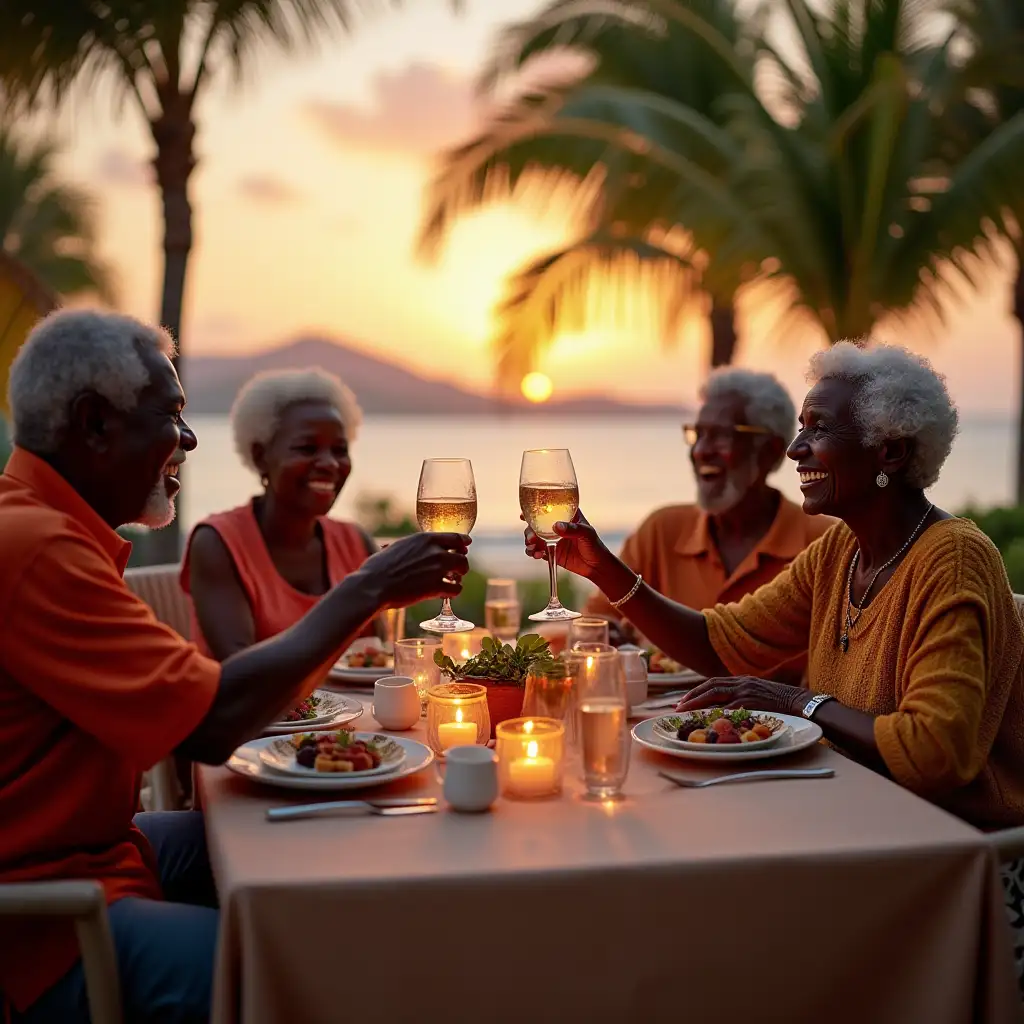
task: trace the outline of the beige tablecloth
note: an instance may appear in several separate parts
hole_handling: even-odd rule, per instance
[[[769,1021],[790,1024],[1002,1024],[1020,1019],[997,869],[979,832],[822,746],[794,759],[797,764],[832,764],[836,777],[679,790],[655,773],[668,760],[635,748],[624,803],[610,809],[579,802],[575,780],[561,800],[499,803],[483,817],[446,812],[409,818],[348,817],[270,824],[263,817],[267,806],[329,798],[257,787],[221,768],[200,771],[209,840],[224,913],[213,1019],[219,1024],[331,1024],[354,1019],[385,1022],[492,1022]],[[439,795],[433,769],[376,793]]]

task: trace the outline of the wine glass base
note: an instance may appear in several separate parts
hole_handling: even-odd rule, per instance
[[[581,613],[561,607],[547,608],[540,612],[532,614],[528,617],[529,621],[535,621],[539,622],[548,621],[563,621],[567,622],[581,617]]]
[[[420,628],[428,632],[440,634],[470,631],[476,627],[471,621],[454,618],[438,618],[420,622]]]
[[[608,787],[595,787],[589,788],[578,795],[578,799],[583,802],[605,804],[620,803],[626,799],[621,790],[621,786],[610,786]]]

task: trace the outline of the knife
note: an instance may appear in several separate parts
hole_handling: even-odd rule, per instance
[[[429,809],[436,808],[438,802],[436,798],[397,798],[395,799],[361,800],[345,800],[286,806],[267,809],[266,816],[269,821],[277,821],[326,816],[344,811],[357,810],[375,812],[391,809],[407,808],[412,809]]]

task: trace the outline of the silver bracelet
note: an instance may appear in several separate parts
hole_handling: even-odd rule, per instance
[[[638,574],[632,587],[623,597],[616,601],[609,602],[611,607],[615,608],[619,608],[633,598],[639,589],[643,581],[642,575]]]
[[[820,705],[835,698],[828,694],[820,693],[811,698],[805,705],[802,710],[802,716],[809,720],[812,719],[815,712]]]

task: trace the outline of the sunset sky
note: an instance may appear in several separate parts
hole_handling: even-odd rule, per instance
[[[566,222],[509,205],[483,213],[459,227],[436,267],[418,264],[412,252],[424,188],[437,150],[464,137],[474,123],[473,79],[500,25],[538,10],[537,0],[467,0],[467,13],[455,18],[442,0],[408,0],[404,9],[365,22],[354,36],[327,44],[313,57],[266,56],[251,82],[239,90],[217,80],[200,108],[199,167],[192,182],[197,234],[185,314],[184,343],[191,353],[238,352],[272,346],[300,334],[317,334],[347,341],[431,375],[482,389],[492,378],[488,344],[492,306],[507,272],[565,236]],[[52,123],[68,148],[64,174],[93,190],[100,200],[102,251],[117,270],[120,308],[149,319],[158,311],[160,222],[157,196],[148,175],[149,139],[134,110],[118,119],[110,96],[80,96]],[[561,339],[540,368],[554,381],[555,393],[602,390],[641,400],[689,401],[699,383],[705,359],[703,326],[695,323],[672,352],[644,332],[614,335],[595,324],[592,334]],[[952,313],[947,330],[901,340],[928,354],[946,374],[964,410],[995,412],[1016,407],[1018,340],[1008,310],[1007,272],[992,268],[988,291]],[[770,337],[769,324],[755,320],[740,356],[746,365],[776,368],[795,391],[814,339]]]

